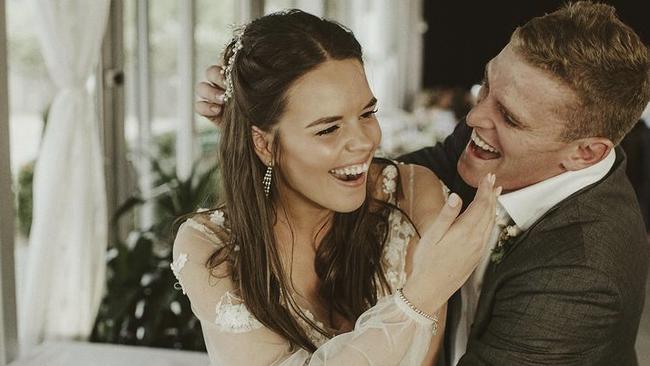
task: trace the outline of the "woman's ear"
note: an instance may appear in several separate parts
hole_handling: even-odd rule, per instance
[[[252,138],[255,151],[257,155],[263,163],[268,166],[272,166],[273,164],[272,146],[273,142],[272,135],[270,132],[266,132],[262,130],[255,126],[252,126]]]

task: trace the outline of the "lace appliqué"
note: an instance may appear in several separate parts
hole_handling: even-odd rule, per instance
[[[256,329],[260,328],[264,325],[258,321],[249,311],[241,299],[230,292],[226,292],[216,306],[216,317],[214,322],[221,331],[237,333],[247,332]]]
[[[220,227],[224,227],[225,221],[224,212],[219,210],[215,210],[210,216],[210,221],[214,223]]]
[[[388,165],[383,169],[382,174],[383,178],[382,183],[382,189],[384,193],[391,196],[396,190],[397,186],[395,178],[398,176],[398,172],[397,168],[393,165]]]
[[[415,229],[406,217],[399,211],[393,210],[388,217],[389,231],[386,243],[384,248],[383,259],[385,271],[385,276],[393,292],[402,287],[406,281],[405,263],[406,265],[406,252],[409,242],[415,233]],[[388,165],[383,169],[382,174],[383,178],[382,187],[384,193],[389,195],[389,202],[396,204],[394,194],[396,190],[397,186],[396,178],[398,177],[398,170],[396,166],[392,165]]]
[[[323,344],[329,340],[329,338],[310,326],[302,317],[296,315],[296,319],[301,327],[305,330],[306,334],[312,343],[317,347],[319,347]],[[326,329],[323,323],[317,320],[311,311],[308,310],[301,307],[300,309],[306,317],[322,329]]]
[[[174,286],[177,290],[181,290],[184,295],[186,292],[180,278],[180,272],[184,266],[187,261],[187,253],[180,253],[178,257],[170,264],[172,271],[177,280]]]
[[[189,218],[184,224],[198,231],[202,234],[206,236],[211,241],[216,244],[222,244],[215,232],[203,224],[191,218]],[[225,219],[223,211],[217,210],[210,214],[209,218],[211,222],[227,231],[227,229],[225,226]],[[205,211],[205,209],[200,209],[196,211],[199,213]],[[235,248],[236,251],[239,248]]]
[[[220,330],[225,332],[240,333],[251,331],[263,327],[263,324],[256,319],[249,311],[242,299],[230,292],[226,292],[216,306],[216,317],[214,322]],[[311,327],[301,316],[294,315],[299,324],[304,330],[311,342],[318,347],[326,342],[330,339]],[[322,329],[326,329],[323,323],[315,318],[312,312],[301,307],[300,309],[308,319]]]
[[[182,223],[199,232],[207,238],[218,247],[223,246],[222,242],[212,230],[206,226],[191,218]],[[178,257],[170,264],[173,273],[177,280],[174,286],[175,289],[180,290],[185,294],[187,293],[181,280],[180,272],[186,263],[188,259],[187,253],[180,253]],[[210,221],[223,228],[225,223],[224,215],[222,211],[217,210],[210,215]],[[206,209],[199,208],[197,211],[198,213],[206,211]],[[239,248],[235,248],[236,251]]]
[[[406,273],[405,269],[406,261],[406,252],[409,242],[416,233],[414,228],[410,222],[398,211],[392,211],[389,217],[389,232],[383,255],[384,266],[385,270],[385,276],[391,288],[391,292],[395,291],[399,288],[403,287],[406,281]]]

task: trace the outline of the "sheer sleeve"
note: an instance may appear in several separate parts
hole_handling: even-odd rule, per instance
[[[353,330],[327,340],[312,354],[303,349],[291,349],[287,340],[265,327],[250,314],[234,290],[233,282],[218,269],[211,272],[205,265],[207,259],[213,251],[221,245],[218,238],[197,221],[189,220],[180,227],[174,244],[172,269],[178,280],[182,291],[189,297],[193,311],[201,323],[208,352],[213,365],[368,365],[421,365],[427,354],[434,332],[433,322],[414,311],[396,295],[386,296],[359,317]]]

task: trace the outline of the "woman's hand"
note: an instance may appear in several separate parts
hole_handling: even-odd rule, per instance
[[[220,127],[223,108],[223,100],[225,88],[225,84],[223,76],[221,73],[222,67],[218,65],[211,65],[206,71],[206,75],[207,81],[199,82],[196,86],[196,93],[199,99],[195,104],[195,111],[200,115],[210,120],[218,126]]]
[[[460,198],[457,194],[452,194],[435,220],[422,235],[413,257],[413,270],[403,290],[405,296],[421,310],[432,313],[442,306],[453,293],[460,288],[477,266],[494,225],[496,213],[496,199],[501,192],[501,188],[494,188],[495,175],[489,174],[481,181],[475,198],[464,213],[458,217],[462,206]]]

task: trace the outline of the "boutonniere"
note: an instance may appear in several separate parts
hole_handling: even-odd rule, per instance
[[[499,264],[502,260],[508,248],[512,242],[522,231],[514,224],[508,225],[503,228],[498,239],[497,243],[493,249],[490,258],[491,262],[495,264]]]

